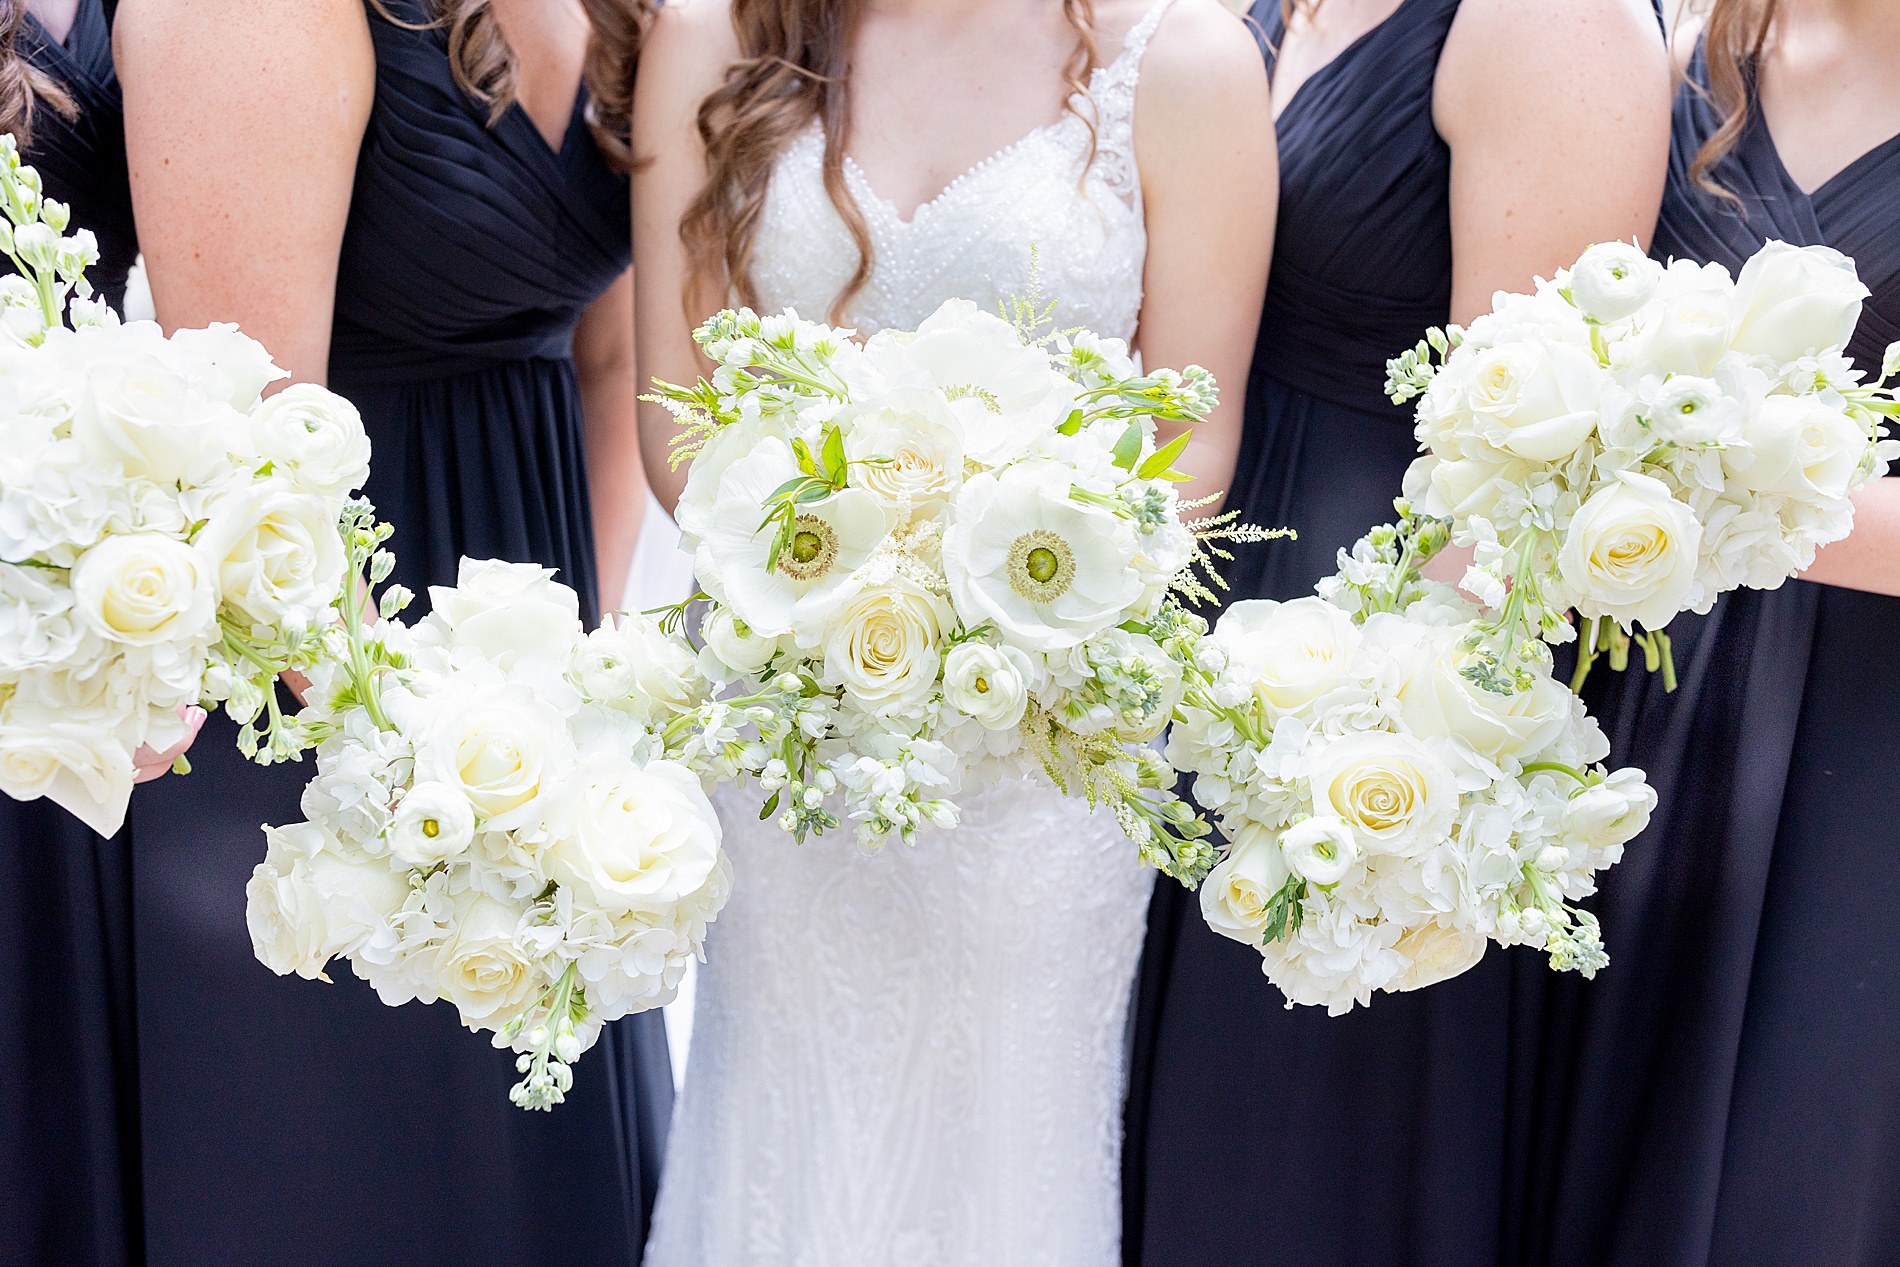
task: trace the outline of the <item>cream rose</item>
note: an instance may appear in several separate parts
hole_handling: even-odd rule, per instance
[[[977,642],[965,642],[952,649],[944,660],[944,691],[946,701],[990,730],[1010,730],[1019,724],[1026,710],[1028,698],[1027,675],[1018,663],[1027,658],[1014,648],[993,647]]]
[[[210,570],[190,546],[159,533],[133,533],[108,537],[79,557],[70,575],[77,613],[89,627],[111,641],[132,645],[188,642],[209,636],[215,627],[217,597]]]
[[[1534,469],[1531,463],[1494,451],[1488,456],[1449,458],[1427,454],[1415,460],[1405,476],[1405,492],[1430,515],[1467,519],[1473,516],[1491,518],[1500,497],[1521,489]]]
[[[1285,885],[1290,875],[1275,833],[1251,822],[1237,832],[1225,858],[1213,868],[1200,888],[1200,901],[1205,921],[1216,933],[1258,948],[1267,920],[1267,910],[1273,896]]]
[[[1700,376],[1708,375],[1731,345],[1732,315],[1729,295],[1722,289],[1701,286],[1696,279],[1671,277],[1681,284],[1642,319],[1638,334],[1618,347],[1616,361],[1642,365],[1647,371]]]
[[[1506,695],[1483,689],[1464,676],[1461,670],[1472,661],[1473,652],[1465,644],[1465,627],[1455,627],[1433,631],[1431,653],[1401,689],[1399,697],[1405,726],[1417,735],[1464,739],[1476,751],[1494,760],[1542,751],[1561,733],[1571,714],[1571,693],[1547,674],[1538,674],[1529,689]]]
[[[538,565],[462,558],[456,588],[429,587],[433,612],[451,630],[450,646],[471,648],[506,670],[523,654],[563,661],[577,646],[581,635],[577,595],[571,588],[554,582],[555,571]]]
[[[288,479],[272,478],[240,485],[216,499],[208,509],[208,520],[193,542],[218,584],[223,605],[241,619],[257,625],[305,628],[320,622],[342,588],[347,561],[331,503],[325,497],[298,490]]]
[[[859,704],[874,712],[896,712],[912,706],[927,696],[937,678],[940,661],[938,646],[942,630],[951,620],[946,604],[926,591],[901,581],[863,592],[840,607],[831,620],[823,644],[826,669]]]
[[[1569,283],[1572,300],[1583,314],[1598,323],[1611,324],[1633,315],[1655,294],[1662,269],[1632,243],[1610,242],[1593,245],[1587,249],[1570,271]]]
[[[1365,852],[1406,855],[1434,845],[1449,832],[1458,804],[1458,792],[1451,771],[1418,738],[1382,730],[1349,733],[1327,745],[1311,757],[1307,776],[1314,809],[1346,821]]]
[[[1477,933],[1451,928],[1434,921],[1405,931],[1394,948],[1411,961],[1394,988],[1400,991],[1412,991],[1455,977],[1475,966],[1487,951],[1487,939]]]
[[[1361,854],[1351,826],[1341,818],[1330,815],[1316,815],[1297,822],[1282,833],[1280,843],[1285,863],[1291,873],[1313,884],[1324,887],[1339,883]]]
[[[1590,350],[1567,344],[1524,341],[1479,352],[1464,380],[1464,400],[1485,439],[1507,453],[1533,461],[1557,461],[1575,451],[1596,428],[1600,369]]]
[[[518,914],[514,909],[480,893],[463,894],[456,903],[454,936],[440,951],[435,962],[438,992],[456,1006],[465,1027],[499,1029],[533,1001],[544,982],[537,965],[517,939]]]
[[[1256,698],[1276,714],[1300,712],[1315,699],[1349,680],[1352,658],[1361,643],[1361,633],[1348,614],[1323,599],[1310,596],[1287,601],[1245,600],[1232,604],[1218,621],[1212,638],[1226,652],[1231,670],[1250,682]]]
[[[1765,397],[1742,429],[1743,444],[1723,451],[1723,466],[1739,485],[1752,491],[1800,495],[1814,493],[1829,497],[1845,497],[1870,444],[1862,427],[1842,410],[1816,398],[1776,394]]]
[[[1771,241],[1746,262],[1736,280],[1734,302],[1738,322],[1732,346],[1739,351],[1788,362],[1810,354],[1843,348],[1854,334],[1869,289],[1859,280],[1853,261],[1838,251],[1824,246],[1797,247],[1782,241]]]
[[[391,855],[406,865],[415,868],[426,868],[459,855],[472,842],[475,825],[474,810],[467,797],[458,789],[442,782],[424,781],[412,786],[398,804],[388,828],[388,842]]]
[[[382,859],[343,857],[331,833],[310,822],[266,829],[269,851],[247,885],[247,923],[257,958],[280,976],[293,972],[308,979],[321,977],[329,958],[352,952],[374,928],[401,909],[410,891],[407,879]]]
[[[200,391],[153,356],[138,355],[94,364],[86,371],[86,386],[72,420],[71,433],[92,461],[104,467],[117,463],[128,476],[143,477],[160,486],[174,485],[227,451],[230,441],[244,433],[244,418],[224,404],[206,400]]]
[[[590,773],[574,830],[551,846],[550,857],[556,879],[573,887],[581,901],[611,915],[664,909],[698,891],[711,878],[719,857],[721,832],[718,820],[695,775],[675,761],[653,761],[642,770],[619,758],[599,761]]]
[[[133,786],[134,770],[129,751],[112,730],[88,718],[56,715],[38,708],[27,710],[16,705],[7,710],[6,721],[0,724],[0,791],[19,802],[47,797],[102,835],[112,836],[122,824]]]
[[[930,514],[953,499],[962,482],[964,459],[958,421],[938,392],[913,388],[891,392],[842,417],[847,457],[852,460],[851,483],[868,490],[892,511],[906,504],[912,512]]]
[[[478,815],[482,830],[513,831],[541,827],[558,807],[576,758],[563,718],[526,687],[510,684],[459,692],[452,680],[446,685],[441,708],[418,740],[414,765],[416,782],[438,782],[463,794]]]
[[[1574,515],[1564,537],[1559,556],[1559,568],[1583,616],[1607,616],[1626,626],[1638,622],[1648,629],[1662,629],[1685,605],[1694,581],[1702,529],[1690,508],[1672,497],[1665,485],[1651,477],[1625,472],[1591,496]]]
[[[271,463],[274,472],[287,477],[301,489],[341,498],[362,486],[370,472],[371,446],[357,409],[346,399],[315,384],[299,383],[288,387],[256,408],[251,417],[253,437],[260,455]]]

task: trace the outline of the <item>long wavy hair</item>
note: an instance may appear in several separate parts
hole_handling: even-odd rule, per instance
[[[37,107],[44,104],[69,120],[77,116],[77,106],[61,84],[19,56],[16,45],[20,30],[28,15],[25,0],[0,0],[0,131],[12,133],[23,151],[31,144],[33,117]]]
[[[589,98],[584,118],[597,144],[610,162],[622,170],[632,170],[631,109],[634,73],[639,51],[662,0],[579,0],[592,28],[583,70]],[[434,16],[431,24],[446,30],[451,71],[457,85],[472,98],[487,106],[491,127],[515,100],[518,62],[492,12],[490,0],[423,0]],[[414,28],[391,13],[381,0],[372,0],[380,15],[397,25]]]
[[[814,119],[820,120],[824,134],[823,183],[858,251],[858,266],[830,309],[835,322],[870,278],[875,256],[866,222],[844,179],[843,162],[848,149],[851,106],[850,54],[867,0],[731,0],[731,18],[741,54],[720,86],[700,104],[696,122],[706,157],[708,177],[682,218],[680,233],[688,253],[689,273],[684,301],[690,317],[724,303],[729,292],[746,305],[757,305],[751,258],[775,160]],[[1097,60],[1092,0],[1062,0],[1065,17],[1076,34],[1076,49],[1063,71],[1070,92],[1087,94],[1088,76]]]
[[[1714,195],[1732,201],[1739,201],[1712,175],[1715,168],[1739,141],[1750,117],[1760,60],[1772,35],[1781,0],[1707,0],[1702,36],[1709,81],[1708,94],[1724,121],[1704,143],[1691,163],[1690,174],[1697,184]]]

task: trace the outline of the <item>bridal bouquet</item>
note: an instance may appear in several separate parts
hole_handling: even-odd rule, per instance
[[[1817,547],[1846,537],[1852,525],[1851,492],[1883,474],[1900,444],[1881,439],[1880,418],[1900,411],[1882,384],[1866,385],[1843,352],[1868,294],[1849,259],[1833,249],[1769,242],[1733,278],[1720,264],[1656,263],[1628,243],[1599,244],[1531,295],[1499,293],[1495,308],[1466,330],[1432,331],[1417,349],[1391,363],[1388,388],[1396,402],[1418,397],[1416,432],[1425,454],[1406,475],[1405,494],[1423,513],[1453,518],[1458,540],[1477,552],[1464,586],[1494,608],[1515,601],[1526,629],[1560,642],[1573,636],[1563,614],[1573,608],[1586,622],[1578,682],[1599,648],[1609,649],[1620,668],[1632,632],[1674,686],[1664,626],[1680,611],[1707,612],[1721,593],[1740,586],[1770,590],[1811,564]],[[1888,352],[1882,382],[1900,369],[1900,344]],[[1511,673],[1516,661],[1507,654],[1497,667]]]
[[[271,685],[278,672],[312,667],[316,638],[345,580],[345,556],[338,522],[348,493],[368,476],[369,443],[354,408],[322,388],[299,384],[261,402],[262,388],[285,375],[260,346],[227,324],[165,336],[152,322],[122,324],[104,303],[93,301],[82,272],[98,255],[90,232],[67,232],[68,210],[40,193],[39,176],[20,161],[12,136],[0,136],[0,245],[19,271],[0,280],[0,789],[19,800],[48,796],[103,834],[122,823],[134,781],[133,753],[144,743],[161,750],[186,736],[185,708],[220,702],[245,726],[244,743],[255,751],[258,716],[270,709],[270,746],[289,744]]]
[[[701,668],[732,693],[674,721],[667,742],[710,777],[754,776],[765,796],[762,812],[798,839],[854,819],[861,848],[876,849],[893,832],[909,843],[920,825],[954,826],[963,775],[1036,774],[1112,809],[1147,861],[1191,883],[1213,862],[1206,826],[1173,793],[1174,774],[1151,748],[1202,662],[1205,624],[1178,600],[1207,593],[1190,568],[1246,529],[1182,523],[1174,465],[1188,436],[1156,445],[1155,422],[1202,419],[1216,401],[1214,381],[1200,368],[1137,374],[1123,343],[1082,332],[1038,337],[1035,304],[1019,304],[1013,322],[953,299],[912,332],[884,331],[861,344],[842,331],[786,315],[720,312],[695,335],[718,372],[691,388],[659,384],[659,396],[687,426],[679,454],[694,459],[677,517],[706,597]]]
[[[1449,537],[1444,521],[1410,515],[1401,501],[1402,520],[1363,537],[1316,595],[1287,602],[1243,601],[1229,607],[1210,638],[1222,667],[1184,700],[1166,750],[1173,765],[1196,776],[1194,797],[1216,816],[1229,845],[1200,891],[1204,918],[1216,932],[1259,948],[1267,975],[1292,1004],[1324,1004],[1333,1015],[1370,1002],[1371,992],[1418,989],[1468,970],[1493,942],[1542,947],[1554,968],[1593,974],[1606,961],[1595,916],[1572,905],[1646,824],[1657,799],[1639,770],[1603,770],[1608,743],[1575,694],[1550,676],[1548,657],[1527,656],[1519,676],[1501,691],[1485,657],[1496,636],[1486,616],[1451,587],[1422,579],[1417,570]]]
[[[538,566],[463,559],[457,587],[431,589],[432,613],[410,628],[395,617],[410,597],[397,585],[383,593],[380,623],[365,624],[349,590],[344,621],[329,628],[297,732],[317,747],[317,774],[303,792],[304,823],[266,828],[269,851],[249,882],[247,918],[257,957],[275,972],[322,979],[329,959],[345,955],[388,1005],[447,998],[468,1026],[521,1053],[511,1100],[526,1108],[550,1109],[571,1086],[571,1065],[612,1019],[667,1003],[731,889],[719,825],[697,775],[665,756],[657,732],[667,718],[705,695],[692,650],[640,617],[582,632],[575,592]],[[377,544],[388,534],[361,502],[352,505],[351,564],[380,582],[394,561]]]

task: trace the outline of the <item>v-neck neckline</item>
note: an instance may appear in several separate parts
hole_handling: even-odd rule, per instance
[[[564,162],[572,151],[577,128],[585,125],[585,114],[588,98],[586,81],[584,75],[576,89],[575,97],[558,147],[550,141],[517,97],[510,103],[508,113],[514,115],[533,137],[540,149],[557,162]]]
[[[1838,184],[1861,173],[1864,168],[1874,165],[1886,158],[1900,143],[1900,133],[1896,133],[1863,152],[1811,190],[1804,189],[1788,169],[1764,112],[1758,102],[1755,107],[1758,122],[1767,146],[1774,158],[1777,168],[1790,187],[1799,193],[1812,204],[1817,204]]]
[[[1326,62],[1310,73],[1273,119],[1276,128],[1290,115],[1315,82],[1332,76],[1337,69],[1350,62],[1371,41],[1400,17],[1416,0],[1401,0],[1392,12],[1364,32]],[[1277,77],[1279,53],[1277,47],[1273,53],[1269,82],[1270,94],[1273,78]],[[1282,45],[1287,33],[1285,23],[1280,23],[1280,35]]]

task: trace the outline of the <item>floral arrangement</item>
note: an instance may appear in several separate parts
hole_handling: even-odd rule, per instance
[[[1520,667],[1518,631],[1562,643],[1574,635],[1564,615],[1574,608],[1585,624],[1577,684],[1602,649],[1622,668],[1632,635],[1674,686],[1665,627],[1679,611],[1707,612],[1721,593],[1740,587],[1772,589],[1811,564],[1817,547],[1847,536],[1853,522],[1851,492],[1884,474],[1900,443],[1881,439],[1880,419],[1900,411],[1883,382],[1900,369],[1900,344],[1889,350],[1881,383],[1866,384],[1843,352],[1868,294],[1851,260],[1831,248],[1768,242],[1733,278],[1721,264],[1659,263],[1623,242],[1597,245],[1531,295],[1505,294],[1467,330],[1432,331],[1416,350],[1390,363],[1388,388],[1396,402],[1418,397],[1416,431],[1424,454],[1406,475],[1405,494],[1422,513],[1451,518],[1458,543],[1476,549],[1464,586],[1491,608],[1514,608],[1495,653],[1497,671],[1507,677]]]
[[[69,209],[40,193],[39,175],[21,162],[12,136],[0,136],[0,245],[19,272],[0,279],[0,788],[17,800],[50,797],[102,834],[118,830],[135,780],[134,754],[142,744],[163,751],[189,734],[188,707],[221,703],[242,724],[246,750],[293,751],[272,687],[278,673],[313,666],[318,639],[346,577],[339,518],[349,493],[367,477],[370,446],[355,409],[318,386],[297,385],[261,401],[264,386],[285,376],[262,347],[227,324],[165,336],[152,322],[124,323],[92,294],[83,274],[98,254],[89,231],[66,232]],[[268,709],[264,735],[254,723]]]
[[[717,373],[691,388],[660,384],[658,396],[686,425],[675,459],[694,458],[677,516],[706,598],[700,667],[729,694],[673,721],[667,741],[710,778],[756,778],[769,816],[799,840],[852,819],[862,848],[957,822],[956,795],[965,776],[1038,775],[1111,810],[1150,863],[1191,884],[1213,863],[1207,825],[1173,794],[1174,773],[1151,747],[1201,664],[1205,625],[1181,600],[1212,596],[1191,569],[1249,531],[1208,520],[1190,529],[1174,487],[1188,434],[1157,444],[1156,421],[1195,422],[1216,404],[1215,384],[1203,369],[1137,374],[1124,344],[1083,331],[1038,335],[1047,312],[1030,299],[1006,319],[953,299],[912,332],[883,331],[861,344],[847,332],[785,315],[722,311],[695,334]]]
[[[411,597],[398,585],[384,590],[378,623],[367,623],[353,585],[339,605],[343,621],[326,628],[306,707],[293,721],[299,741],[317,745],[317,773],[302,795],[305,823],[267,827],[268,853],[249,882],[247,918],[257,957],[275,972],[323,979],[328,960],[343,955],[389,1006],[447,998],[465,1025],[520,1053],[514,1103],[547,1110],[571,1087],[571,1066],[609,1020],[668,1003],[731,889],[719,825],[697,775],[666,755],[658,735],[667,718],[702,701],[706,690],[691,649],[643,618],[620,619],[583,634],[576,594],[539,566],[464,560],[456,588],[431,588],[432,612],[411,627],[396,618]],[[394,564],[368,506],[358,502],[350,520],[351,571],[382,582]]]

